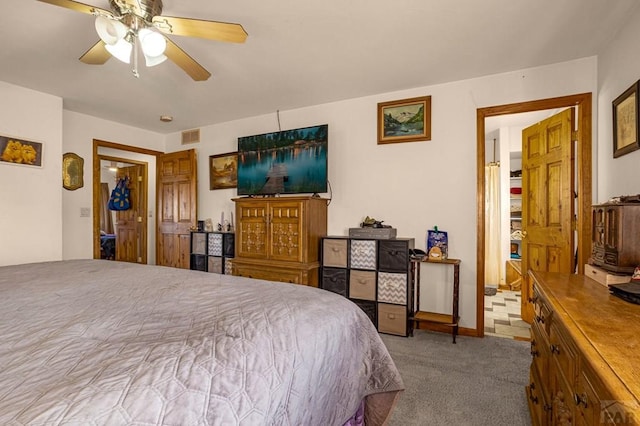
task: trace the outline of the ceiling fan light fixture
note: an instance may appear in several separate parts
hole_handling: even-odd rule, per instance
[[[95,25],[96,31],[102,41],[108,45],[114,45],[124,38],[128,30],[127,26],[122,23],[122,22],[102,16],[97,16],[96,18]]]
[[[146,58],[153,58],[163,56],[164,52],[166,48],[167,44],[166,40],[164,36],[157,32],[147,28],[142,28],[144,29],[139,30],[138,35],[143,52]]]
[[[113,56],[119,60],[125,63],[129,64],[131,60],[131,53],[133,48],[132,44],[124,39],[120,39],[116,44],[112,45],[106,44],[105,47],[108,52]]]
[[[160,64],[164,62],[167,58],[168,57],[163,54],[153,57],[147,56],[145,53],[145,63],[147,67],[152,67]]]

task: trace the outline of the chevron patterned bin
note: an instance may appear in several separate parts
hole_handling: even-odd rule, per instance
[[[406,305],[407,301],[407,274],[396,273],[378,272],[378,301],[388,303]]]

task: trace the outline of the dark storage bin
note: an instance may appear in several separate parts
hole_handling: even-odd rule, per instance
[[[235,234],[231,233],[226,233],[224,234],[223,243],[223,255],[226,257],[234,257],[235,249]]]
[[[206,271],[207,269],[207,256],[202,255],[192,254],[191,257],[191,262],[190,269],[195,270],[202,271]]]
[[[322,288],[329,291],[339,294],[347,298],[347,290],[348,286],[347,277],[347,269],[328,268],[324,268],[322,276]]]
[[[370,319],[377,329],[377,310],[375,302],[360,300],[356,300],[352,299],[352,302],[361,308]]]
[[[382,271],[391,272],[406,272],[409,259],[409,250],[413,245],[409,246],[413,240],[380,240],[378,250],[378,269]]]

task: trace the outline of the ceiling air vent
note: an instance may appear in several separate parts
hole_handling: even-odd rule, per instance
[[[184,131],[182,133],[182,144],[189,144],[196,143],[200,142],[200,129],[192,129],[194,130],[190,130]]]

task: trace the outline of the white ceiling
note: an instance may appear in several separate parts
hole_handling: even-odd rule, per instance
[[[249,35],[245,45],[174,36],[170,38],[214,75],[206,82],[193,82],[180,68],[168,61],[154,68],[142,68],[140,79],[134,78],[129,66],[112,58],[103,66],[84,65],[77,59],[98,40],[92,16],[33,0],[2,0],[2,15],[0,29],[0,80],[62,97],[65,109],[83,113],[162,133],[169,133],[201,126],[345,99],[459,80],[595,55],[610,41],[640,3],[636,0],[454,0],[246,0],[226,1],[204,0],[164,0],[164,15],[241,23]],[[85,0],[87,4],[108,9],[108,0]],[[173,115],[173,123],[161,123],[158,118],[164,114]]]

